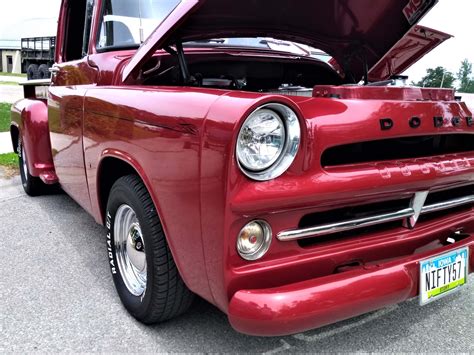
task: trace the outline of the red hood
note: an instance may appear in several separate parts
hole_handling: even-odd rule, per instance
[[[451,35],[422,26],[415,26],[402,38],[381,58],[379,62],[372,67],[369,72],[369,80],[373,81],[389,79],[393,75],[398,74],[404,71],[426,54],[438,46],[446,40],[452,37]]]
[[[365,56],[369,68],[380,65],[385,55],[391,51],[426,13],[436,4],[438,0],[297,0],[241,0],[237,1],[221,0],[183,0],[180,4],[161,24],[140,48],[125,69],[123,75],[124,80],[135,71],[158,49],[178,39],[183,41],[227,37],[271,37],[306,44],[324,51],[332,55],[343,69],[354,76],[355,80],[359,80],[364,73],[362,59]],[[414,62],[427,52],[419,49],[409,61],[404,57],[404,70],[408,62]],[[371,79],[385,79],[386,75],[377,76],[377,73],[386,71],[379,69],[371,71]],[[394,74],[394,64],[395,57],[391,56],[391,74]]]

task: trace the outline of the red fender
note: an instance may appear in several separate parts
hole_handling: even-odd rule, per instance
[[[42,100],[23,99],[19,101],[12,106],[11,113],[12,126],[16,127],[19,131],[18,138],[19,142],[12,142],[15,147],[20,141],[25,149],[28,159],[28,167],[29,171],[32,176],[39,177],[47,184],[52,184],[57,182],[53,161],[51,147],[48,123],[48,110],[47,103]]]

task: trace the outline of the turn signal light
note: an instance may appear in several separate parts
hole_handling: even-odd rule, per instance
[[[242,258],[250,261],[259,259],[265,255],[271,245],[272,235],[271,229],[267,222],[261,220],[257,220],[249,223],[242,228],[237,239],[237,251]]]

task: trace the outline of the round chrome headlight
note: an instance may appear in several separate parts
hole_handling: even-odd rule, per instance
[[[238,163],[243,173],[252,179],[261,181],[273,179],[284,173],[289,167],[295,158],[300,142],[300,127],[298,119],[293,110],[286,106],[281,104],[272,103],[263,106],[254,111],[246,120],[242,126],[238,137],[236,149]]]

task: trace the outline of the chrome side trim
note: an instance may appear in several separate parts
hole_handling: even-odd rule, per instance
[[[473,203],[474,203],[474,195],[470,195],[468,196],[467,196],[434,204],[425,206],[422,208],[421,213],[424,214],[439,211],[461,206],[466,204]]]
[[[394,212],[335,223],[316,226],[306,228],[283,231],[277,234],[277,239],[281,241],[291,241],[311,237],[315,237],[366,227],[389,222],[413,218],[417,212],[411,207]],[[421,214],[426,214],[461,206],[470,203],[474,203],[474,195],[462,197],[421,207]]]
[[[304,238],[325,235],[350,230],[363,227],[371,226],[383,223],[400,220],[411,217],[416,213],[412,208],[408,208],[391,213],[384,214],[346,221],[300,229],[285,231],[278,233],[277,238],[281,241],[289,241]]]

